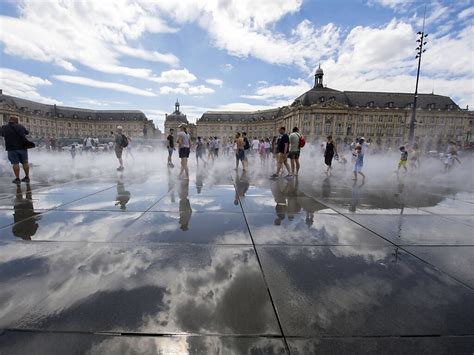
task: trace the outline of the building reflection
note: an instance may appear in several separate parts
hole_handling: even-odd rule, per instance
[[[16,186],[16,193],[14,203],[14,224],[12,228],[12,232],[15,237],[21,238],[24,240],[31,240],[31,238],[36,232],[38,228],[38,224],[37,222],[40,218],[40,213],[34,211],[32,192],[30,184],[26,184],[25,196],[23,192],[21,185]]]

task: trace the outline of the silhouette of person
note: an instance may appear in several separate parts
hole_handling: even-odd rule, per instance
[[[186,231],[188,230],[189,221],[190,221],[192,213],[192,209],[188,198],[189,190],[189,179],[184,179],[180,181],[179,200],[179,222],[181,230]]]
[[[116,185],[117,193],[115,205],[115,207],[119,205],[121,210],[125,211],[126,209],[126,205],[129,201],[131,197],[131,193],[129,191],[125,190],[125,187],[122,179],[117,180],[117,187]]]
[[[274,199],[276,203],[275,210],[276,214],[276,218],[274,221],[274,225],[281,225],[281,223],[285,218],[287,210],[286,191],[286,186],[283,186],[283,181],[279,180],[272,182],[271,189]]]
[[[235,194],[234,205],[238,205],[238,199],[244,197],[248,190],[250,185],[248,177],[246,172],[242,172],[242,173],[239,178],[239,175],[237,171],[236,173],[235,182],[236,190],[235,188],[236,193]]]
[[[12,227],[12,232],[15,237],[23,238],[21,239],[26,240],[31,240],[31,238],[36,232],[38,228],[37,222],[40,218],[39,213],[35,212],[34,211],[31,188],[30,184],[26,184],[26,189],[25,198],[23,198],[23,192],[20,184],[16,188],[16,194],[14,204],[14,215],[13,215],[15,224]]]

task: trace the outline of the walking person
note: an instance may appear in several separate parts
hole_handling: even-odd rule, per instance
[[[333,157],[336,155],[337,157],[337,151],[335,143],[333,141],[332,136],[328,136],[327,138],[326,147],[324,153],[325,163],[327,167],[326,175],[331,176],[332,164]]]
[[[239,162],[243,163],[242,164],[243,170],[245,173],[247,170],[247,158],[245,155],[244,146],[245,148],[245,143],[243,138],[241,134],[238,132],[235,137],[236,153],[235,152],[236,160],[236,166],[235,170],[237,171],[238,170]]]
[[[276,173],[271,176],[274,178],[279,177],[283,169],[283,166],[287,168],[288,174],[287,176],[291,176],[290,169],[287,159],[288,157],[289,141],[289,137],[286,133],[286,127],[280,127],[280,136],[278,140],[276,145],[277,159],[277,169]]]
[[[177,135],[177,143],[179,148],[178,153],[179,151],[179,157],[181,160],[181,168],[178,177],[182,178],[183,173],[186,173],[184,179],[188,181],[189,177],[188,160],[190,152],[190,137],[187,131],[185,123],[178,126],[180,130]]]
[[[401,155],[398,166],[397,173],[398,174],[400,170],[400,168],[404,168],[405,173],[408,171],[406,165],[407,165],[408,157],[408,152],[404,145],[399,148]]]
[[[196,160],[198,167],[199,165],[199,160],[201,160],[204,164],[205,167],[207,164],[203,157],[205,149],[204,146],[204,144],[201,137],[199,137],[201,136],[197,137],[196,148]]]
[[[167,137],[167,145],[168,155],[168,159],[167,163],[169,167],[174,167],[174,165],[172,162],[172,156],[175,149],[174,142],[174,129],[170,129],[170,132],[168,136]]]
[[[363,152],[362,147],[361,145],[357,145],[353,154],[355,157],[354,176],[353,180],[357,181],[357,174],[360,174],[363,178],[363,183],[365,180],[365,176],[362,172],[364,155]]]
[[[247,137],[247,133],[245,132],[242,133],[244,144],[244,148],[245,158],[247,161],[248,163],[248,158],[250,155],[251,146],[249,141]]]
[[[301,147],[300,145],[301,135],[299,131],[298,127],[294,127],[289,137],[289,152],[288,156],[290,160],[291,166],[291,176],[298,176],[300,165],[299,160]]]
[[[8,155],[8,159],[12,165],[13,173],[14,171],[15,178],[12,182],[19,185],[22,182],[29,183],[30,181],[29,175],[28,152],[24,142],[27,142],[26,136],[30,132],[22,125],[18,123],[20,117],[13,115],[9,118],[8,124],[4,125],[0,128],[0,136],[4,137],[5,143],[5,149]],[[23,170],[25,175],[23,179],[20,180],[20,168],[19,164],[22,164]]]
[[[124,170],[123,159],[122,157],[123,153],[123,149],[128,146],[128,137],[123,134],[123,127],[121,126],[117,126],[115,136],[115,146],[114,148],[116,156],[119,162],[119,166],[116,171],[122,171]]]

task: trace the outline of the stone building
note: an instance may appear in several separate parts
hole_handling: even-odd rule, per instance
[[[178,131],[178,126],[183,123],[186,124],[188,132],[192,138],[195,138],[197,133],[196,130],[196,125],[189,123],[185,114],[180,111],[180,104],[178,100],[176,100],[174,113],[168,114],[165,115],[165,121],[164,125],[165,129],[165,137],[169,134],[170,129],[174,129],[175,138]]]
[[[330,134],[339,142],[343,141],[348,142],[362,136],[368,140],[381,145],[396,146],[407,141],[408,129],[413,107],[413,93],[403,93],[352,91],[341,91],[326,87],[323,83],[323,70],[319,67],[315,74],[315,82],[312,88],[295,99],[291,105],[270,110],[250,112],[205,112],[197,123],[199,135],[217,135],[221,137],[231,137],[237,131],[247,131],[250,137],[271,137],[277,134],[278,127],[285,126],[288,130],[295,126],[299,127],[307,141],[320,141]],[[461,144],[469,142],[472,136],[472,114],[466,109],[461,109],[450,97],[433,94],[419,94],[417,108],[417,122],[415,130],[415,140],[427,150],[435,149],[450,140]]]
[[[10,115],[16,115],[20,117],[19,122],[29,130],[29,137],[35,139],[74,139],[81,140],[88,136],[98,138],[109,138],[117,126],[121,125],[127,135],[133,138],[144,137],[145,133],[148,138],[160,138],[161,133],[154,125],[152,121],[147,119],[143,112],[132,110],[93,110],[44,104],[6,95],[0,92],[0,123],[4,124],[8,122]]]

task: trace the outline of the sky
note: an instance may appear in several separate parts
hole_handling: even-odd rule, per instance
[[[208,110],[256,110],[288,105],[297,97],[313,86],[315,70],[320,64],[324,71],[324,83],[329,87],[340,90],[414,92],[417,63],[415,59],[417,32],[422,30],[425,7],[427,43],[422,62],[419,91],[450,96],[463,108],[474,107],[474,6],[470,0],[226,0],[192,1],[91,0],[71,1],[66,0],[26,1],[0,0],[0,86],[4,93],[40,102],[85,108],[119,110],[140,109],[162,130],[166,113],[172,113],[177,98],[191,123]]]

